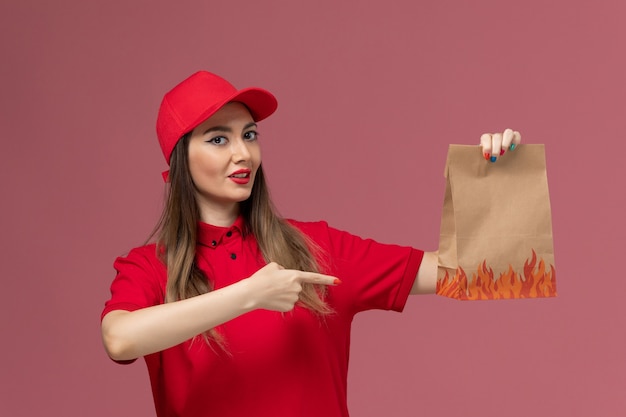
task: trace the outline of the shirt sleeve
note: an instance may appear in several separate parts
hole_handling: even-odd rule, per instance
[[[302,225],[301,230],[320,245],[323,252],[321,256],[327,258],[321,262],[323,267],[342,280],[342,284],[333,289],[340,303],[346,303],[353,313],[374,309],[402,311],[410,293],[423,257],[423,251],[406,246],[383,244],[371,239],[365,239],[331,227],[324,221]]]
[[[117,274],[110,287],[111,297],[105,304],[101,319],[109,312],[115,310],[121,310],[132,311],[163,303],[164,299],[166,278],[166,267],[156,256],[155,244],[133,249],[126,257],[118,257],[113,264]]]

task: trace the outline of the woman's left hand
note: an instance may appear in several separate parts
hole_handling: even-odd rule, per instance
[[[481,144],[484,158],[489,161],[494,162],[507,151],[512,151],[521,143],[521,136],[519,132],[511,129],[507,129],[502,133],[486,133],[481,136]]]

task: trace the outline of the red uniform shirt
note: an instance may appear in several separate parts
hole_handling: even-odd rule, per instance
[[[331,228],[324,222],[304,223],[290,222],[319,245],[326,254],[330,262],[324,262],[324,272],[342,279],[342,285],[328,287],[327,301],[336,313],[320,319],[303,307],[297,307],[288,314],[256,309],[218,327],[227,342],[229,354],[210,347],[200,337],[145,357],[150,377],[158,417],[256,416],[347,417],[347,378],[351,322],[356,313],[370,309],[403,310],[424,253],[408,247],[385,245]],[[218,289],[250,276],[265,264],[252,234],[242,235],[242,220],[238,219],[233,226],[226,228],[201,223],[198,232],[197,263]],[[166,268],[156,257],[153,244],[134,249],[125,257],[116,259],[115,266],[118,273],[111,287],[112,297],[106,304],[102,316],[113,310],[134,310],[163,303],[166,284]]]

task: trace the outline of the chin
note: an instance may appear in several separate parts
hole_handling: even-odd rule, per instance
[[[232,199],[236,202],[240,203],[247,200],[251,197],[251,192],[246,192],[248,193],[243,193]]]

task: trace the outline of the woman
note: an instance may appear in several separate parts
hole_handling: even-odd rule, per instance
[[[392,245],[384,245],[331,228],[324,222],[303,223],[279,218],[272,205],[263,175],[256,123],[271,115],[278,105],[272,93],[256,88],[237,90],[224,79],[204,71],[193,74],[165,95],[157,118],[157,134],[170,171],[164,173],[170,184],[167,202],[156,230],[156,243],[137,248],[115,261],[117,275],[111,287],[112,295],[102,314],[102,332],[105,348],[112,359],[126,364],[143,355],[147,364],[158,416],[347,416],[346,389],[351,321],[356,313],[370,309],[402,310],[409,294],[434,293],[436,283],[437,253]],[[484,157],[495,162],[502,149],[513,149],[520,141],[519,133],[508,130],[502,135],[482,135]]]

